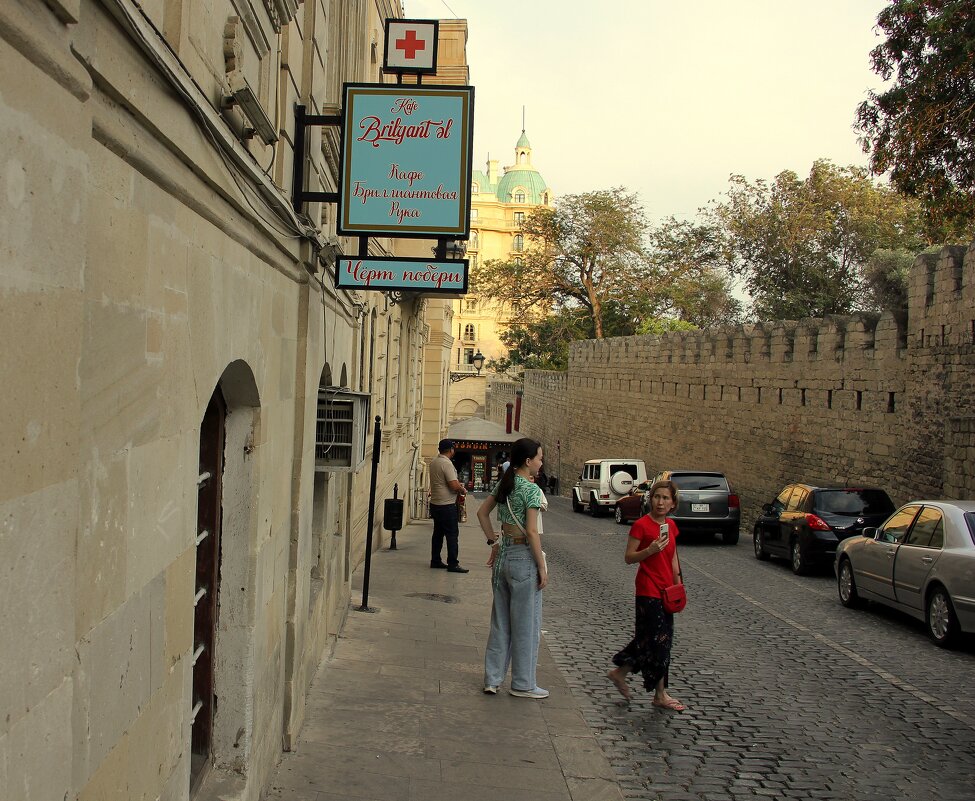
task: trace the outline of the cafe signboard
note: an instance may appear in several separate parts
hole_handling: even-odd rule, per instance
[[[468,287],[468,259],[440,261],[390,257],[383,258],[339,257],[336,261],[336,285],[338,289],[384,291],[400,291],[427,294],[466,294]]]
[[[466,239],[469,235],[470,194],[472,170],[473,108],[473,87],[388,84],[344,84],[342,163],[338,229],[341,235]]]

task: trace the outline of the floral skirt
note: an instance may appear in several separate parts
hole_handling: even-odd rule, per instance
[[[620,667],[628,666],[631,670],[642,674],[645,688],[649,691],[653,691],[660,680],[667,686],[674,630],[674,616],[665,612],[661,600],[657,598],[636,596],[636,607],[635,637],[619,652],[613,656],[612,660],[614,664]]]

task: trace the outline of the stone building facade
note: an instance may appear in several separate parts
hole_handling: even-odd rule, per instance
[[[0,4],[0,325],[3,396],[0,407],[0,794],[4,801],[260,798],[275,763],[301,727],[307,684],[350,609],[351,573],[365,555],[373,416],[382,423],[378,497],[407,496],[422,477],[429,302],[334,290],[334,258],[359,246],[335,236],[335,207],[311,202],[297,213],[291,203],[295,158],[306,158],[306,190],[335,190],[339,155],[337,128],[310,128],[307,153],[295,154],[294,105],[300,101],[314,114],[338,114],[343,81],[380,81],[385,18],[403,16],[399,0],[45,0],[11,0]],[[404,254],[401,241],[371,239],[369,255]],[[373,545],[384,542],[380,517],[376,518]]]
[[[501,169],[499,160],[488,158],[485,171],[475,170],[472,179],[471,236],[467,243],[467,253],[472,268],[491,260],[517,261],[530,243],[521,230],[522,221],[534,210],[554,203],[553,191],[533,163],[531,143],[523,129],[514,149],[513,163]],[[454,341],[450,364],[455,380],[450,386],[447,404],[450,420],[455,421],[475,415],[483,416],[489,376],[494,374],[489,364],[508,355],[499,334],[510,319],[510,310],[475,288],[468,295],[453,302],[452,332]],[[487,365],[480,375],[474,375],[473,358],[477,352],[483,353]]]
[[[725,471],[742,497],[744,515],[750,517],[786,483],[794,481],[870,484],[886,488],[897,503],[920,497],[975,498],[975,249],[947,247],[939,254],[920,256],[911,271],[908,314],[899,319],[889,313],[780,322],[716,330],[574,342],[566,373],[526,372],[521,429],[546,445],[546,468],[552,475],[558,470],[563,493],[568,493],[586,459],[614,456],[643,457],[650,472],[677,466]],[[505,403],[516,386],[509,384],[493,388],[487,403],[491,419],[502,423]]]

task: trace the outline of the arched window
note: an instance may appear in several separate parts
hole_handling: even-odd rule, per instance
[[[549,196],[547,192],[543,194],[543,201],[544,205],[548,205],[549,201]]]
[[[472,182],[471,187],[472,194],[473,193],[479,193],[479,184],[476,182]]]
[[[472,323],[467,323],[464,328],[463,338],[465,342],[475,342],[475,327]]]
[[[513,246],[513,250],[517,252],[522,252],[524,249],[524,236],[521,234],[516,234],[514,237]]]
[[[479,247],[479,237],[477,231],[472,231],[471,234],[468,246],[468,250],[477,250]]]
[[[514,203],[525,203],[525,192],[521,189],[517,189],[514,194]]]

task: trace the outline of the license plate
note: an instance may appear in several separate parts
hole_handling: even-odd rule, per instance
[[[691,503],[691,511],[697,513],[708,513],[710,510],[709,504],[703,503]]]

